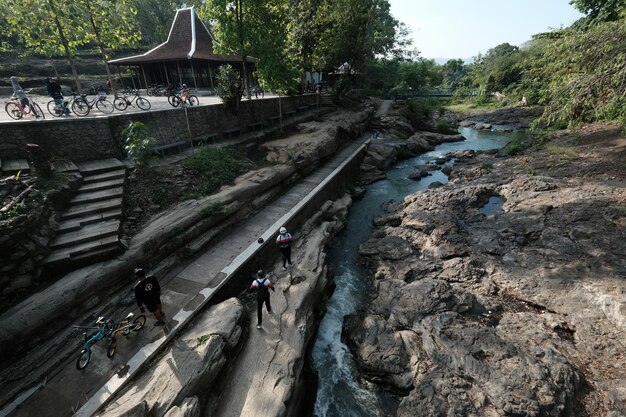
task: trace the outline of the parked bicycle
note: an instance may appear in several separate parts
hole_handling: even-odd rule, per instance
[[[100,341],[106,338],[108,340],[107,355],[108,358],[112,358],[115,354],[116,350],[116,340],[113,334],[114,324],[113,320],[107,320],[103,317],[99,317],[97,321],[96,320],[97,327],[86,327],[74,326],[74,329],[83,331],[84,344],[81,347],[79,355],[76,362],[76,368],[80,370],[85,369],[91,359],[91,346]],[[97,330],[92,336],[88,337],[86,333],[90,330]]]
[[[173,107],[177,107],[181,105],[185,104],[189,106],[195,106],[199,105],[199,100],[197,96],[189,94],[185,100],[183,96],[184,89],[182,88],[174,95],[168,96],[168,101]]]
[[[134,320],[130,321],[134,317],[134,313],[129,313],[121,322],[116,325],[113,331],[113,335],[122,334],[125,336],[129,335],[131,331],[137,332],[143,328],[145,324],[146,320],[146,315],[141,315],[137,316]]]
[[[121,111],[125,110],[130,106],[134,107],[133,102],[142,110],[149,110],[151,107],[151,103],[145,98],[139,95],[139,93],[137,90],[133,90],[131,94],[124,93],[116,96],[113,102],[115,108]],[[131,98],[128,97],[132,94],[135,95]]]
[[[263,98],[264,96],[264,90],[258,85],[256,85],[252,87],[250,91],[252,96],[253,95],[256,98]]]
[[[72,107],[73,102],[80,97],[76,92],[72,91],[71,98],[64,98],[63,103],[61,104],[57,104],[54,99],[49,101],[47,104],[47,109],[50,114],[55,117],[59,117],[63,115],[69,115]]]
[[[12,118],[16,120],[20,119],[24,116],[33,116],[37,119],[45,119],[45,115],[39,105],[32,100],[32,98],[29,98],[29,104],[25,107],[23,106],[18,98],[12,95],[5,103],[5,110],[8,115]]]
[[[88,92],[89,95],[96,95],[102,92],[106,93],[104,94],[109,94],[109,89],[105,86],[103,85],[99,85],[101,86],[90,86]]]
[[[72,111],[78,116],[83,117],[87,116],[91,110],[94,106],[103,113],[108,114],[112,113],[114,110],[114,106],[112,102],[107,99],[106,93],[100,91],[91,101],[87,99],[87,96],[83,94],[79,97],[74,100],[71,106]]]

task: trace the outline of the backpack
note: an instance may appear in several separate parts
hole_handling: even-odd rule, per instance
[[[257,284],[257,299],[268,299],[269,297],[269,289],[268,287],[264,285],[266,278],[262,278],[264,279],[257,279],[255,280]]]

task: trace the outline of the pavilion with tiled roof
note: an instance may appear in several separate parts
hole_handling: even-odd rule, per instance
[[[211,33],[197,15],[193,7],[177,9],[167,40],[163,43],[143,54],[108,61],[108,64],[116,66],[119,72],[120,67],[128,67],[136,69],[139,84],[138,88],[145,88],[154,84],[186,84],[190,87],[201,88],[214,88],[213,82],[216,71],[219,66],[226,64],[232,65],[234,69],[241,71],[243,61],[242,56],[213,54],[213,38]],[[249,75],[254,71],[255,59],[248,56],[246,60]]]

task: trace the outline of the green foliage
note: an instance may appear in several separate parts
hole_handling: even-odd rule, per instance
[[[215,92],[222,100],[227,108],[234,114],[236,114],[238,110],[238,105],[243,93],[243,83],[239,74],[229,65],[223,65],[218,68],[215,81]]]
[[[414,127],[421,128],[428,124],[434,112],[442,112],[445,108],[444,102],[442,100],[435,98],[416,97],[408,100],[406,106],[402,108],[400,112],[402,116],[408,120]]]
[[[228,207],[229,206],[221,202],[210,205],[202,210],[202,211],[205,216],[213,216],[220,215],[225,213]]]
[[[623,93],[626,89],[626,26],[623,21],[602,23],[585,29],[571,29],[564,31],[563,36],[557,39],[545,49],[542,58],[533,70],[545,78],[545,86],[542,90],[542,97],[548,108],[541,121],[548,125],[567,124],[605,120],[620,120],[626,116],[626,99]],[[540,65],[544,68],[540,71],[536,68]]]
[[[203,182],[185,197],[189,198],[196,198],[210,194],[221,186],[230,183],[239,175],[247,171],[253,167],[253,163],[246,158],[242,149],[232,146],[217,148],[209,148],[203,149],[197,152],[184,162],[185,169],[190,170],[202,177]]]
[[[149,170],[151,161],[154,159],[154,152],[155,138],[150,135],[149,128],[144,124],[140,122],[131,122],[123,131],[122,133],[126,140],[125,150],[129,158],[134,161],[136,169],[141,172],[145,172]]]
[[[507,144],[505,148],[505,152],[509,155],[516,155],[521,153],[526,149],[529,147],[529,143],[526,141],[519,139],[516,138],[511,141]]]
[[[571,0],[570,4],[574,5],[579,11],[587,15],[589,22],[593,24],[608,21],[614,21],[620,19],[620,17],[626,17],[626,3],[622,0]]]
[[[340,99],[346,96],[348,92],[352,89],[353,84],[352,83],[352,79],[348,76],[341,76],[336,82],[333,89],[333,94],[335,99]]]

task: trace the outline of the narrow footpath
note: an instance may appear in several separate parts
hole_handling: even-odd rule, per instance
[[[258,246],[257,239],[262,236],[266,241],[273,239],[278,228],[294,214],[294,209],[338,167],[359,149],[369,138],[361,137],[351,142],[325,164],[254,215],[232,226],[219,241],[212,242],[205,252],[172,277],[161,278],[162,298],[167,316],[167,323],[164,329],[152,326],[153,318],[147,313],[148,321],[144,330],[127,338],[118,338],[118,352],[113,359],[107,359],[104,345],[95,347],[88,368],[84,371],[77,371],[74,364],[76,356],[72,356],[57,373],[46,380],[43,386],[33,388],[34,392],[11,406],[0,411],[0,416],[23,417],[38,416],[43,417],[92,416],[99,407],[116,393],[122,385],[136,374],[143,363],[150,360],[193,316],[194,312],[184,307],[194,303],[194,299],[204,299],[202,303],[196,305],[197,310],[206,305],[212,293],[219,289],[242,262],[252,256]],[[269,355],[276,354],[275,328],[281,325],[278,320],[281,310],[285,309],[284,299],[278,289],[273,298],[276,315],[268,318],[262,331],[252,332],[252,337],[247,341],[240,360],[250,364],[255,371],[262,371],[253,366],[252,362],[259,362],[258,354]],[[231,411],[225,411],[223,415],[243,415],[255,398],[251,396],[247,403],[245,393],[243,398],[239,398]],[[251,372],[237,380],[239,392],[247,393],[254,385],[257,372]],[[117,317],[122,317],[128,312],[120,310]]]

